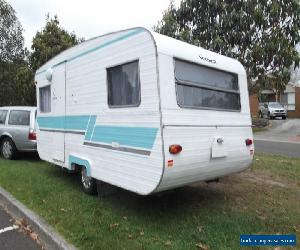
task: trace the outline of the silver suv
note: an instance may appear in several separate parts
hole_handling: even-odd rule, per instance
[[[287,111],[286,110],[280,103],[274,102],[269,102],[267,103],[260,103],[259,106],[259,117],[263,118],[266,117],[270,119],[274,119],[276,117],[282,117],[282,119],[286,119],[287,115]]]
[[[14,159],[17,155],[17,153],[22,151],[32,152],[36,151],[37,144],[36,141],[36,134],[35,130],[36,126],[36,107],[0,107],[0,152],[2,157],[6,159]]]

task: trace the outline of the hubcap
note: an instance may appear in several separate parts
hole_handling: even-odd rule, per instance
[[[82,168],[82,172],[81,170],[82,176],[82,183],[84,187],[84,188],[89,189],[91,187],[92,183],[92,177],[88,176],[87,177],[87,172],[86,168]]]
[[[9,141],[5,141],[3,144],[2,149],[2,153],[5,159],[6,158],[10,158],[12,153],[12,146],[10,142]]]

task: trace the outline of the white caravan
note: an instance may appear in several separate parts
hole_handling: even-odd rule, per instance
[[[246,71],[238,61],[142,28],[134,28],[104,35],[88,40],[61,53],[49,61],[36,72],[38,114],[37,147],[41,159],[71,170],[81,167],[83,190],[89,193],[95,192],[96,179],[143,195],[146,195],[204,180],[209,180],[246,169],[252,162],[254,151],[248,96]]]

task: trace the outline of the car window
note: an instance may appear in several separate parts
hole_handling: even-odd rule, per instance
[[[0,110],[0,124],[4,124],[6,119],[7,114],[7,110]]]
[[[26,126],[29,125],[30,121],[30,111],[25,111],[14,110],[10,111],[8,123],[10,125],[22,125]]]
[[[283,108],[282,105],[281,105],[278,103],[273,103],[268,105],[272,108]]]

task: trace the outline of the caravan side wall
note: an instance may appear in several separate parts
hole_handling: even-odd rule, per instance
[[[134,29],[111,34],[88,41],[64,52],[50,61],[37,72],[36,79],[37,83],[38,123],[39,127],[37,136],[38,140],[38,152],[42,159],[71,169],[73,163],[85,165],[89,168],[89,172],[92,177],[140,194],[150,194],[160,183],[163,171],[163,160],[161,130],[161,118],[159,110],[159,97],[158,93],[156,51],[155,43],[150,33],[143,29]],[[108,102],[107,75],[107,69],[133,61],[138,61],[140,84],[141,103],[137,106],[129,107],[109,107]],[[51,91],[51,112],[41,112],[40,97],[47,94],[47,89],[41,90],[41,88],[50,85]],[[52,67],[52,82],[48,81],[45,76],[49,67]],[[47,102],[43,104],[47,111]]]

